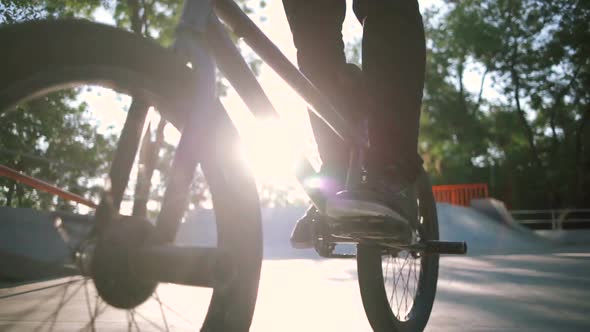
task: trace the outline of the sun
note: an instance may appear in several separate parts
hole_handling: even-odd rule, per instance
[[[301,142],[301,135],[294,126],[291,126],[283,120],[277,119],[270,120],[253,120],[241,130],[241,148],[244,158],[259,183],[270,185],[277,187],[286,187],[295,183],[295,178],[294,173],[297,162],[302,154]]]

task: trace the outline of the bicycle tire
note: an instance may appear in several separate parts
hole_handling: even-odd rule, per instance
[[[181,130],[196,88],[195,71],[189,70],[180,58],[153,42],[126,31],[109,26],[80,20],[62,20],[58,21],[35,21],[0,27],[0,43],[3,47],[0,74],[0,112],[17,103],[50,91],[79,84],[95,84],[122,91],[156,105],[163,117]],[[240,275],[222,289],[214,288],[202,331],[245,331],[249,329],[255,306],[259,282],[262,257],[262,240],[261,217],[256,186],[251,174],[244,168],[237,154],[231,155],[229,144],[239,137],[225,112],[218,112],[218,118],[214,124],[213,137],[207,137],[208,148],[200,149],[203,172],[210,188],[217,224],[218,246],[227,249],[236,265],[235,270]]]
[[[438,277],[439,261],[439,254],[424,254],[420,256],[420,272],[416,274],[417,278],[411,283],[415,285],[415,295],[409,308],[403,296],[410,293],[410,286],[406,285],[399,302],[394,288],[389,295],[386,286],[388,278],[384,276],[384,268],[388,274],[390,261],[398,258],[391,258],[389,254],[383,254],[383,248],[374,245],[360,244],[357,247],[357,261],[358,279],[361,296],[366,315],[373,330],[378,331],[412,332],[423,331],[429,319],[435,297]],[[423,170],[417,181],[416,186],[419,203],[419,214],[423,221],[419,231],[421,240],[438,240],[438,221],[436,211],[436,205],[429,180],[427,175]],[[412,267],[408,269],[407,280],[403,277],[405,273],[403,269],[407,266],[407,257],[411,257],[410,253],[406,253],[406,260],[401,266],[400,276],[393,276],[393,287],[397,286],[400,281],[410,283]],[[416,257],[414,259],[414,271],[417,271]],[[400,310],[405,301],[405,312]],[[386,256],[385,269],[383,260]],[[397,312],[393,305],[398,305]]]

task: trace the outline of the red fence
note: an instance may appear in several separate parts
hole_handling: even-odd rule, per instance
[[[477,184],[468,184],[448,185],[432,186],[434,196],[436,201],[439,202],[449,203],[454,205],[469,206],[472,199],[483,198],[489,198],[488,185],[484,183]]]

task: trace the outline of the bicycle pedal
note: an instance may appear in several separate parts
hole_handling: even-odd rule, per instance
[[[445,254],[450,254],[463,255],[467,253],[467,246],[466,242],[439,241],[432,240],[424,242],[424,252],[428,253]]]

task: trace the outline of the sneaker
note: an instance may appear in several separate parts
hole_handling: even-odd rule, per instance
[[[408,239],[411,235],[411,230],[417,221],[417,197],[415,186],[408,181],[388,175],[389,176],[378,176],[364,183],[357,189],[339,192],[334,198],[328,200],[326,204],[326,215],[339,220],[363,220],[363,217],[383,217],[398,231],[401,239]]]
[[[296,249],[307,249],[314,248],[315,225],[317,217],[320,215],[316,208],[312,205],[308,209],[303,217],[298,220],[292,232],[290,239],[291,246]]]

